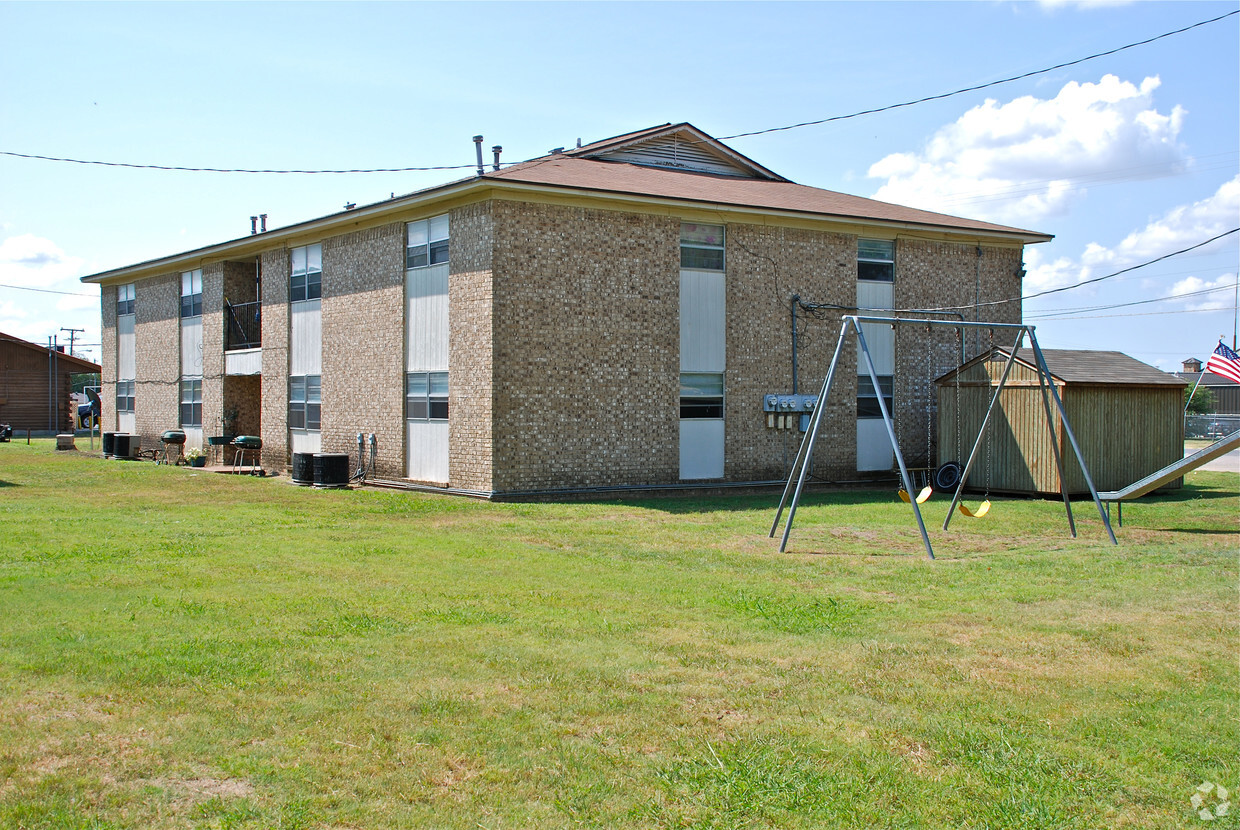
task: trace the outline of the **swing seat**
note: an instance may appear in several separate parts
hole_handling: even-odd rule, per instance
[[[917,504],[923,504],[929,499],[933,492],[932,486],[925,486],[919,493],[916,498]],[[906,503],[911,503],[910,494],[902,488],[898,492],[900,499]]]
[[[988,514],[991,507],[991,502],[987,499],[980,505],[976,511],[971,511],[965,504],[961,503],[957,506],[964,515],[975,518],[981,518]]]

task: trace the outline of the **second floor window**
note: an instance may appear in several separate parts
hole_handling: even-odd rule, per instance
[[[317,299],[321,297],[322,246],[321,243],[291,249],[290,301]]]
[[[724,271],[724,227],[719,225],[711,225],[684,223],[681,227],[681,268]]]
[[[449,262],[449,216],[446,214],[425,220],[408,223],[407,231],[406,268],[412,268]]]
[[[131,283],[118,286],[117,293],[117,315],[134,314],[135,284]]]
[[[202,269],[181,273],[181,310],[180,314],[182,318],[202,316]]]
[[[894,252],[895,242],[886,240],[874,240],[860,239],[858,243],[858,280],[886,282],[894,282]]]

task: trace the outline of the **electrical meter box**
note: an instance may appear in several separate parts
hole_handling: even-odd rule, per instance
[[[767,427],[777,429],[799,429],[802,433],[808,430],[809,416],[817,406],[819,396],[802,394],[766,394],[763,398],[763,410],[766,414]]]

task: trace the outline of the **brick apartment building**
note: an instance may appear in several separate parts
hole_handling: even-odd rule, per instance
[[[573,489],[771,481],[784,477],[800,442],[798,420],[763,412],[765,394],[793,392],[792,297],[816,307],[797,318],[796,377],[802,391],[817,392],[835,345],[840,316],[855,308],[960,308],[964,319],[1020,322],[1023,245],[1051,239],[1045,234],[923,211],[794,184],[685,123],[625,134],[421,191],[302,223],[86,277],[102,286],[104,428],[139,433],[147,446],[165,429],[183,427],[192,446],[215,434],[259,434],[265,468],[285,471],[294,452],[355,452],[357,432],[376,434],[378,477],[492,496]],[[926,457],[933,414],[934,378],[959,362],[928,364],[930,355],[960,357],[952,330],[876,327],[867,336],[911,461]],[[892,469],[892,458],[870,383],[847,371],[833,390],[813,472],[832,481]]]

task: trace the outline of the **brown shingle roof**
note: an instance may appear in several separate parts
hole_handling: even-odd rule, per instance
[[[703,203],[770,209],[885,223],[907,224],[947,229],[1016,235],[1028,241],[1046,241],[1053,237],[1043,233],[941,214],[787,182],[713,175],[664,169],[627,163],[592,160],[557,154],[518,164],[500,171],[487,173],[485,178],[546,186],[686,200]]]
[[[1167,373],[1118,351],[1043,349],[1042,352],[1049,370],[1055,378],[1069,384],[1149,385],[1185,386],[1186,382],[1180,377]],[[966,366],[975,364],[996,353],[1005,361],[1011,350],[996,346],[992,351],[969,361]],[[1023,348],[1018,352],[1017,360],[1032,368],[1036,366],[1032,349]],[[954,373],[950,372],[940,378],[940,382],[948,382]]]

